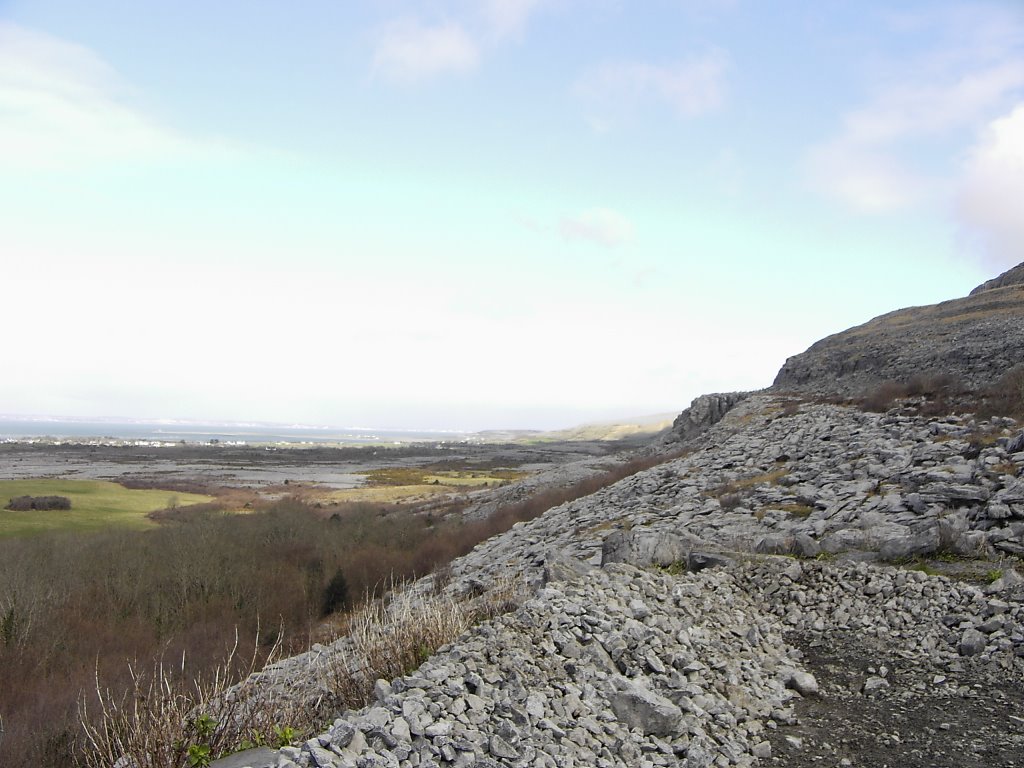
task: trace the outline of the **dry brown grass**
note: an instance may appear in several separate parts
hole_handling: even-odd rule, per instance
[[[365,601],[361,607],[348,616],[340,631],[349,641],[334,658],[327,671],[327,684],[348,709],[364,706],[372,700],[375,682],[380,678],[389,681],[414,671],[440,647],[453,641],[474,624],[510,610],[521,602],[525,591],[514,581],[504,580],[483,595],[471,601],[441,592],[420,593],[400,585],[385,599]]]
[[[246,678],[260,668],[261,658],[255,655],[240,667],[236,655],[238,644],[210,676],[195,675],[187,669],[184,655],[179,664],[171,665],[158,661],[148,673],[130,666],[131,687],[119,693],[103,687],[97,673],[93,704],[98,712],[89,712],[89,698],[82,697],[81,721],[86,743],[79,765],[89,768],[106,768],[127,763],[135,768],[177,768],[206,765],[209,761],[249,745],[279,743],[283,734],[296,737],[309,734],[318,723],[305,721],[302,711],[278,698],[270,687],[261,687]],[[239,679],[246,680],[231,695],[227,694],[229,687]],[[272,660],[279,646],[269,655]]]

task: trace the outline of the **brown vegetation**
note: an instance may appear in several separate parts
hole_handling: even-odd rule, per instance
[[[1024,365],[1019,365],[1007,371],[994,385],[986,390],[984,399],[978,411],[978,415],[984,418],[995,416],[1007,416],[1020,421],[1024,420]]]
[[[0,541],[0,756],[41,767],[89,765],[84,755],[96,751],[101,734],[114,749],[138,696],[161,717],[166,714],[150,689],[176,697],[184,690],[202,691],[207,679],[220,686],[243,675],[245,666],[224,659],[248,658],[259,664],[276,648],[287,654],[305,649],[317,632],[325,609],[349,608],[352,595],[372,594],[391,582],[420,576],[469,551],[475,544],[566,501],[574,500],[669,458],[663,455],[640,458],[566,488],[545,491],[500,509],[485,520],[466,522],[457,514],[461,501],[421,514],[408,507],[367,504],[308,504],[290,497],[245,515],[226,515],[207,507],[187,515],[164,513],[165,525],[150,531],[113,530],[86,536],[57,533]],[[158,660],[188,658],[187,671],[170,675]],[[87,717],[84,731],[78,711],[84,695]],[[153,668],[154,675],[140,675],[137,670]]]
[[[860,399],[859,404],[863,411],[884,412],[896,406],[900,401],[915,399],[914,403],[907,403],[924,416],[946,415],[965,408],[968,393],[962,382],[955,377],[947,374],[923,374],[915,376],[904,382],[888,381],[882,382],[873,390]]]

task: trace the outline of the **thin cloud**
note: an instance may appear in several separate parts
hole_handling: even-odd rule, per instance
[[[608,208],[594,208],[582,212],[574,216],[563,218],[559,223],[559,228],[563,237],[569,240],[589,241],[607,247],[617,247],[633,239],[634,229],[632,222],[622,214]]]
[[[482,12],[485,24],[493,36],[499,39],[518,36],[522,34],[530,18],[541,6],[545,4],[546,0],[486,0],[482,4]]]
[[[0,123],[0,166],[17,169],[67,168],[120,159],[159,159],[196,150],[197,145],[160,125],[132,107],[123,96],[127,90],[112,68],[88,48],[12,24],[0,22],[0,111],[5,117]]]
[[[1024,85],[1024,53],[1020,48],[1020,28],[994,35],[990,18],[975,16],[976,29],[964,29],[961,47],[924,55],[915,60],[891,63],[892,70],[908,73],[902,79],[880,90],[862,107],[847,112],[837,135],[808,149],[805,159],[806,174],[813,187],[858,212],[887,213],[944,197],[955,187],[954,168],[944,176],[927,174],[906,159],[923,142],[939,142],[960,131],[982,125],[1011,101]],[[969,24],[971,19],[957,15],[931,20],[933,24]],[[925,24],[922,19],[913,19],[914,24]],[[1014,27],[1007,18],[1003,26]]]
[[[1024,199],[1024,102],[1009,114],[991,122],[968,156],[957,196],[956,209],[963,225],[978,239],[983,260],[997,267],[1008,267],[1024,262],[1024,217],[1021,206]]]
[[[692,118],[715,110],[724,103],[726,91],[726,77],[730,59],[722,50],[713,50],[703,54],[670,64],[660,65],[642,62],[615,62],[602,65],[584,75],[577,84],[576,89],[584,98],[606,109],[618,110],[623,107],[635,109],[644,102],[659,102],[668,105],[681,118]]]
[[[448,22],[432,26],[413,20],[403,20],[392,24],[384,30],[377,41],[373,59],[373,72],[390,81],[401,84],[410,84],[429,80],[442,75],[466,73],[477,69],[480,57],[480,50],[478,45],[459,23]]]

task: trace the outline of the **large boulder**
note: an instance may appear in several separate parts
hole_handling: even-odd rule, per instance
[[[683,714],[680,708],[668,699],[654,692],[639,682],[616,675],[609,679],[609,699],[612,709],[619,721],[631,728],[640,728],[645,734],[663,737],[673,735],[679,730],[683,720]]]

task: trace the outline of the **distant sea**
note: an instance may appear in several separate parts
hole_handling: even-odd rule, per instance
[[[190,422],[102,421],[0,418],[0,441],[61,440],[71,442],[139,442],[249,444],[309,444],[332,443],[363,444],[387,444],[424,441],[458,441],[468,438],[468,433],[446,431],[382,430],[295,425],[204,423]]]

